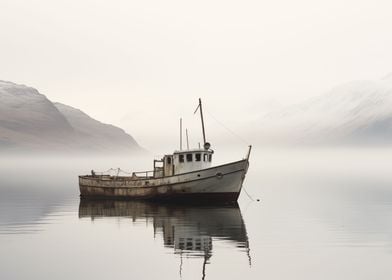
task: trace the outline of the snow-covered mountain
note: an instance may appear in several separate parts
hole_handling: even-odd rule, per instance
[[[83,149],[88,149],[90,146],[98,148],[103,151],[111,151],[115,150],[128,151],[126,150],[133,151],[138,145],[135,140],[122,129],[112,125],[102,123],[92,118],[80,110],[60,103],[54,103],[55,107],[57,108],[70,124],[81,141],[79,142]]]
[[[331,144],[344,145],[360,144],[371,145],[387,145],[392,144],[392,74],[383,79],[376,81],[356,81],[335,87],[327,93],[321,96],[293,106],[278,111],[272,112],[263,117],[258,124],[260,131],[258,137],[269,143],[282,144],[327,145]]]
[[[101,123],[91,118],[79,110],[59,103],[54,104],[35,89],[27,86],[4,81],[0,81],[0,150],[7,151],[40,151],[75,152],[129,152],[141,150],[139,146],[132,137],[119,128]]]

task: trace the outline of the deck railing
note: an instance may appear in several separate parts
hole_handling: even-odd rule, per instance
[[[154,170],[135,172],[130,173],[120,169],[121,168],[114,169],[112,168],[108,170],[103,172],[96,172],[92,171],[92,176],[95,177],[100,177],[102,178],[107,177],[113,179],[119,179],[123,178],[125,179],[126,178],[118,175],[122,174],[129,174],[130,177],[134,179],[150,179],[159,177],[163,177],[163,168],[157,168],[154,172]],[[115,173],[116,174],[111,174],[111,173]]]
[[[145,178],[153,178],[154,176],[154,171],[144,171],[140,172],[134,172],[132,173],[132,177]]]

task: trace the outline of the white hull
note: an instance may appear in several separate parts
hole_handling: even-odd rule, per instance
[[[158,178],[149,177],[139,178],[116,176],[79,176],[79,184],[82,197],[103,197],[122,198],[145,199],[197,199],[198,201],[215,200],[236,201],[241,191],[243,181],[249,165],[248,158],[240,161],[186,173]]]

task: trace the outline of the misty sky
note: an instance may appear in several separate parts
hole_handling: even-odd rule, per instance
[[[148,138],[158,131],[162,135],[169,131],[177,139],[178,116],[191,117],[199,96],[203,98],[209,111],[230,126],[239,120],[257,119],[258,112],[278,103],[292,103],[324,92],[338,84],[357,79],[379,79],[392,71],[392,2],[372,0],[286,1],[281,0],[269,1],[161,1],[35,0],[0,0],[0,79],[34,86],[53,101],[59,101],[81,109],[101,121],[120,125],[142,142],[149,144]]]

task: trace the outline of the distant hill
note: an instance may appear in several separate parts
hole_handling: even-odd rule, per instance
[[[90,147],[93,147],[100,150],[109,152],[114,150],[127,151],[127,150],[131,151],[135,149],[138,145],[134,139],[122,129],[112,125],[102,123],[90,117],[80,110],[60,103],[54,103],[55,106],[66,119],[72,127],[80,140],[80,144],[84,150]]]
[[[329,92],[319,97],[311,99],[305,102],[276,111],[270,112],[258,121],[258,138],[263,139],[264,143],[306,145],[392,145],[392,74],[383,79],[376,81],[356,81],[335,87]]]
[[[82,152],[91,153],[129,153],[143,151],[132,137],[121,129],[111,125],[105,124],[93,119],[81,111],[72,107],[58,103],[53,103],[35,89],[27,86],[4,81],[0,81],[0,150],[12,152],[48,151],[53,152],[78,153]]]

